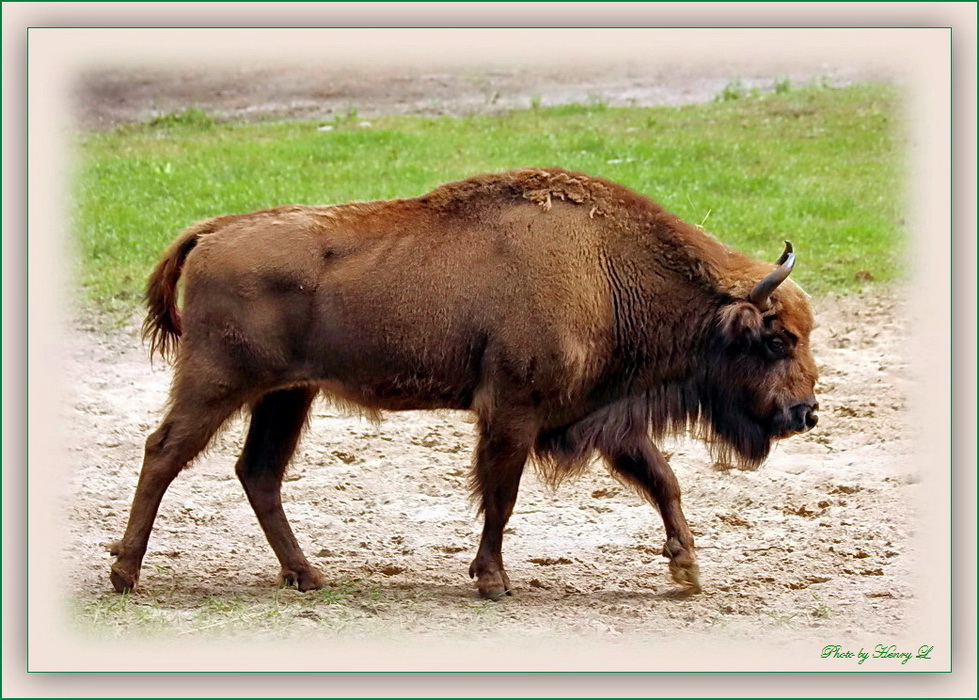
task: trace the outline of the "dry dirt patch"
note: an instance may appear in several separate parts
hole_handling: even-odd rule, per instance
[[[827,66],[818,67],[766,62],[704,65],[626,65],[598,60],[588,68],[559,69],[552,66],[490,69],[447,67],[436,72],[406,65],[402,67],[382,66],[358,69],[323,65],[228,69],[116,69],[95,71],[79,76],[75,92],[75,117],[81,128],[100,129],[143,120],[189,108],[204,109],[222,119],[245,120],[327,118],[355,110],[362,118],[385,114],[462,115],[528,107],[600,101],[611,106],[645,106],[686,104],[711,100],[733,81],[739,81],[743,88],[771,90],[776,78],[789,79],[794,86],[818,81],[841,86],[857,81],[889,79],[884,73],[866,68]]]

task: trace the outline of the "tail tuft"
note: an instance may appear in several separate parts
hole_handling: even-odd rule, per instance
[[[177,304],[178,298],[178,284],[186,258],[196,245],[200,236],[214,231],[217,227],[217,220],[211,219],[191,226],[165,251],[159,263],[150,275],[145,295],[148,312],[142,326],[142,338],[149,342],[151,355],[158,354],[166,361],[173,360],[181,334],[181,320]]]

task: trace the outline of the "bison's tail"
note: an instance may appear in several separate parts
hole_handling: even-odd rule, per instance
[[[200,236],[214,231],[217,223],[213,219],[194,224],[183,232],[167,249],[149,278],[145,295],[148,312],[142,326],[142,336],[145,341],[149,341],[151,356],[157,353],[165,360],[170,360],[174,355],[181,333],[181,318],[177,307],[178,295],[178,284],[186,257],[196,245]]]

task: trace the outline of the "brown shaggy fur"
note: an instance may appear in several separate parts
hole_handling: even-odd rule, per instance
[[[595,453],[605,457],[614,473],[634,485],[663,511],[674,578],[697,587],[692,537],[680,511],[675,476],[650,439],[694,427],[724,456],[757,465],[767,455],[772,441],[814,424],[816,370],[807,343],[813,320],[805,294],[790,281],[780,284],[764,310],[747,300],[752,288],[774,268],[740,254],[641,195],[610,181],[560,169],[524,169],[449,183],[417,198],[322,207],[285,206],[244,215],[222,216],[193,225],[170,246],[149,280],[144,334],[155,353],[176,359],[169,415],[150,441],[127,533],[118,546],[112,581],[119,591],[133,587],[156,510],[170,480],[204,446],[226,417],[245,405],[252,407],[252,428],[238,472],[289,582],[312,589],[320,578],[299,550],[279,503],[278,486],[315,393],[370,411],[444,408],[472,410],[481,433],[472,483],[485,517],[483,538],[471,571],[487,598],[510,591],[501,556],[502,531],[513,505],[524,463],[532,457],[550,482],[577,473]],[[184,311],[177,313],[177,289],[184,283]]]

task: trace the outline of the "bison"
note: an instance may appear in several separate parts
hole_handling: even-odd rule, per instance
[[[596,455],[659,510],[665,526],[665,554],[674,580],[693,592],[701,589],[693,537],[682,512],[678,480],[654,441],[692,429],[721,457],[756,466],[767,457],[773,441],[806,431],[817,422],[814,387],[818,375],[808,342],[813,318],[807,295],[787,278],[796,260],[790,242],[774,266],[751,259],[622,185],[578,172],[535,168],[471,177],[413,198],[319,206],[283,206],[247,214],[220,216],[192,225],[168,248],[148,281],[144,334],[152,350],[175,362],[168,413],[149,438],[125,534],[112,548],[111,583],[120,592],[135,588],[157,509],[168,486],[231,415],[246,407],[252,420],[235,470],[281,567],[281,581],[305,591],[323,586],[324,578],[302,553],[281,506],[280,484],[317,394],[370,412],[453,408],[474,413],[478,434],[470,485],[484,520],[479,548],[469,570],[481,595],[494,600],[512,591],[502,558],[503,534],[528,460],[552,483],[576,474]],[[183,279],[183,304],[178,314],[178,282]]]

